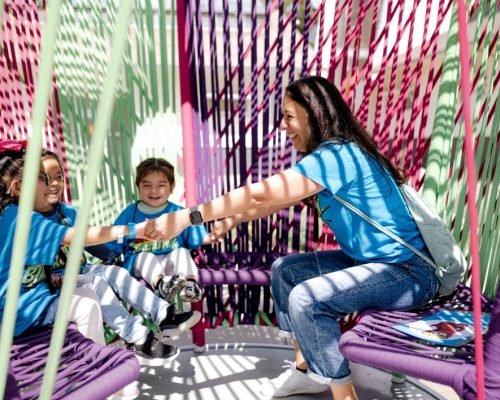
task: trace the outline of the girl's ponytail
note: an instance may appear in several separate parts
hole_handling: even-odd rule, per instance
[[[24,163],[24,151],[26,147],[26,141],[0,141],[0,216],[9,204],[17,204],[18,199],[11,193],[11,185],[13,180],[16,179],[20,180],[22,176]]]

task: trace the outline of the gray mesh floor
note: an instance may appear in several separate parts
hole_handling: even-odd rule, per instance
[[[269,399],[259,394],[260,385],[268,378],[277,377],[286,367],[285,360],[293,360],[293,350],[288,346],[283,345],[275,336],[275,330],[268,328],[245,326],[229,329],[223,328],[207,332],[207,350],[202,353],[193,353],[189,335],[180,339],[178,344],[182,350],[175,360],[165,362],[164,365],[155,366],[143,365],[137,386],[141,391],[139,399],[178,400],[240,400]],[[391,384],[391,374],[354,363],[351,367],[358,395],[361,400],[413,399],[424,400],[432,399],[455,400],[459,397],[449,388],[430,384],[409,378],[404,384]],[[289,399],[298,400],[314,399],[319,400],[332,400],[331,393],[329,391],[319,394],[290,396]]]

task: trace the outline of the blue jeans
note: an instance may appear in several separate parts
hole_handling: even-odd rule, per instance
[[[437,291],[439,282],[433,268],[417,255],[404,262],[388,264],[380,263],[362,263],[351,258],[340,250],[290,255],[280,258],[273,263],[271,285],[279,329],[294,333],[300,349],[308,365],[308,373],[311,378],[321,383],[338,384],[350,382],[350,371],[348,363],[339,350],[338,344],[341,334],[338,318],[350,313],[367,309],[392,310],[406,310],[421,306],[432,299]]]
[[[125,301],[145,316],[151,318],[158,326],[166,317],[169,303],[160,298],[130,275],[128,271],[121,267],[109,265],[87,265],[82,270],[82,274],[78,278],[77,286],[90,288],[95,291],[100,301],[104,322],[127,342],[134,343],[148,335],[149,329],[143,325],[143,318],[139,316],[134,316],[129,313],[118,298]]]

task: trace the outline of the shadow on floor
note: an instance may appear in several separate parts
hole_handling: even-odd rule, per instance
[[[286,346],[245,345],[236,343],[232,344],[210,346],[205,353],[195,353],[186,345],[176,359],[159,366],[142,366],[138,387],[141,392],[140,398],[148,399],[183,400],[243,400],[266,399],[259,394],[260,385],[268,378],[274,378],[286,369],[284,360],[293,360],[293,350]],[[417,381],[410,380],[401,384],[391,384],[391,374],[359,365],[352,365],[353,377],[360,400],[419,399],[417,400],[446,399]],[[319,394],[290,396],[289,399],[298,400],[314,399],[319,400],[331,400],[331,394],[327,391]]]

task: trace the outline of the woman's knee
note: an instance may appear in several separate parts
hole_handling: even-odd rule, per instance
[[[311,288],[303,284],[299,284],[292,289],[289,296],[289,308],[291,317],[296,316],[303,316],[312,314],[312,308],[315,302],[313,292],[312,294]]]
[[[274,261],[271,267],[271,276],[273,281],[279,281],[283,280],[289,282],[287,271],[292,263],[293,265],[292,259],[288,256],[283,256],[285,257],[280,257]]]

